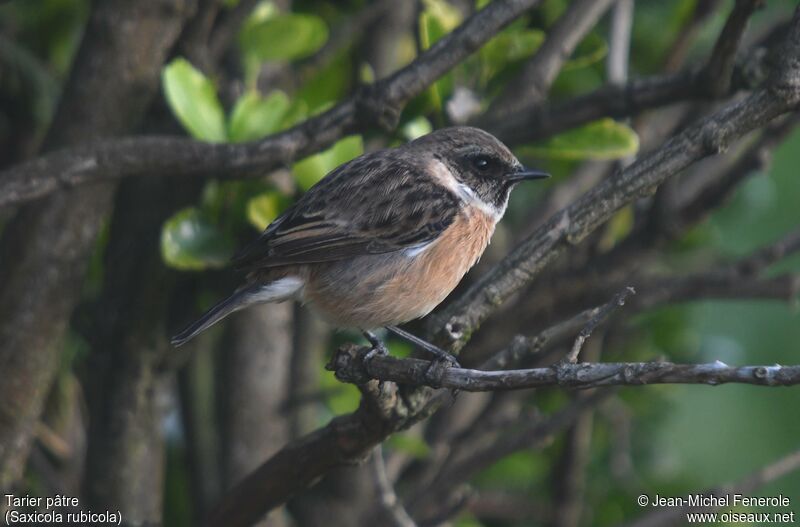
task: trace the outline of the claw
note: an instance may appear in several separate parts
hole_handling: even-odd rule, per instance
[[[424,379],[428,385],[435,389],[441,388],[441,381],[446,370],[451,367],[460,368],[459,364],[454,357],[448,354],[447,356],[437,356],[430,362],[424,374]],[[459,390],[451,390],[454,399]]]

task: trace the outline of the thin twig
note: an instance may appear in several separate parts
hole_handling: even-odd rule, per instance
[[[736,0],[734,7],[717,41],[705,70],[705,75],[709,92],[716,97],[721,96],[729,91],[737,50],[749,20],[754,11],[763,4],[763,0]]]
[[[627,286],[624,290],[617,294],[610,302],[598,309],[597,313],[590,319],[577,336],[571,349],[567,356],[565,357],[565,361],[569,363],[576,363],[581,350],[585,342],[597,326],[607,319],[609,315],[619,307],[624,305],[628,296],[636,293],[633,287]]]
[[[568,404],[546,418],[532,422],[523,423],[521,427],[505,431],[494,441],[472,452],[465,458],[441,471],[430,485],[420,490],[409,500],[412,504],[410,508],[418,518],[417,512],[425,511],[442,500],[456,487],[510,454],[523,449],[540,448],[549,443],[556,434],[560,433],[588,411],[596,407],[613,394],[615,390],[603,390],[588,394],[581,394]]]
[[[386,516],[392,520],[394,527],[416,527],[416,523],[408,514],[400,502],[392,484],[388,477],[383,457],[381,445],[375,447],[371,457],[374,476],[376,483],[382,508],[386,512]]]

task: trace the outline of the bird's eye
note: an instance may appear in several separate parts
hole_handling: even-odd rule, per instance
[[[488,169],[492,160],[486,156],[478,156],[473,158],[472,162],[474,167],[480,171],[484,171]]]

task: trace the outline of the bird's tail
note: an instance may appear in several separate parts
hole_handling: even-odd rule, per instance
[[[280,302],[294,297],[304,284],[301,279],[294,277],[286,277],[265,285],[252,285],[240,289],[227,298],[217,303],[207,311],[197,320],[191,324],[182,331],[171,338],[171,343],[176,347],[184,344],[202,332],[231,314],[254,304],[273,302]]]

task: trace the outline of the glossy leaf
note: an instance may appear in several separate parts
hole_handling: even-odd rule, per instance
[[[286,207],[288,200],[277,191],[273,190],[258,195],[248,201],[246,211],[248,222],[262,232]]]
[[[214,86],[208,78],[183,58],[177,58],[164,68],[162,75],[162,83],[167,102],[173,113],[189,133],[195,138],[211,142],[221,142],[227,139],[224,114],[222,106],[219,100]]]
[[[638,151],[639,143],[638,137],[634,130],[624,124],[615,121],[611,119],[603,119],[588,124],[582,127],[562,133],[536,145],[526,146],[519,149],[522,154],[543,158],[580,160],[581,159],[616,159],[633,155]]]
[[[437,21],[438,25],[441,29],[442,33],[438,34],[431,44],[435,42],[438,38],[451,31],[461,23],[462,19],[462,14],[457,8],[446,0],[423,0],[424,12],[429,15]]]
[[[340,140],[329,149],[304,159],[293,166],[293,172],[300,188],[305,191],[309,189],[328,173],[340,165],[363,153],[363,142],[360,135],[355,135]]]
[[[253,56],[263,61],[272,60],[279,60],[290,61],[307,57],[316,52],[328,40],[328,28],[324,21],[319,17],[313,15],[290,13],[279,13],[260,20],[251,19],[245,26],[240,35],[240,43],[246,54]]]
[[[240,142],[254,140],[276,132],[282,129],[285,118],[292,104],[289,98],[284,92],[277,90],[270,93],[267,97],[263,97],[256,91],[249,91],[238,100],[231,113],[228,126],[228,136],[231,142]]]
[[[432,125],[428,119],[422,116],[419,116],[409,121],[402,126],[401,133],[406,140],[410,141],[433,131]]]
[[[561,71],[567,71],[588,66],[602,60],[608,54],[608,44],[604,38],[594,33],[589,33],[577,47],[573,55],[564,65]]]
[[[162,229],[161,242],[162,257],[169,266],[183,270],[198,270],[223,267],[228,262],[234,251],[234,242],[214,225],[200,210],[194,207],[190,207],[179,211],[166,221]]]
[[[323,106],[339,99],[347,93],[353,73],[353,67],[349,53],[343,52],[337,55],[329,64],[318,71],[305,82],[295,95],[295,100],[305,102],[309,111],[314,111]]]
[[[539,47],[545,38],[545,32],[534,29],[525,29],[509,28],[500,33],[487,42],[481,49],[479,53],[481,65],[481,81],[485,84],[511,63],[530,57]]]
[[[457,9],[444,0],[424,0],[425,8],[419,16],[419,33],[421,49],[426,50],[460,24],[462,18],[461,14]],[[443,102],[453,90],[454,84],[452,73],[448,73],[435,82],[426,92],[429,102],[436,111],[441,111]]]

